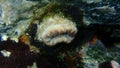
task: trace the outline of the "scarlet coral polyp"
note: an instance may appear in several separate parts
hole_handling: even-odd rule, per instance
[[[50,16],[49,18],[44,19],[38,27],[37,33],[38,39],[39,41],[43,42],[47,45],[49,46],[53,46],[59,43],[63,43],[62,42],[66,43],[70,43],[74,38],[77,32],[77,29],[75,23],[70,20],[69,20],[66,18],[64,18],[58,15],[52,15],[54,16]]]

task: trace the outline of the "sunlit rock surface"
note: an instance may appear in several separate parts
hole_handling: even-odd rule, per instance
[[[32,2],[24,0],[0,0],[0,31],[1,35],[5,35],[4,34],[10,37],[12,37],[10,38],[16,41],[18,41],[17,39],[23,32],[24,34],[24,32],[28,26],[30,21],[30,19],[32,15],[33,10],[32,10],[33,8],[32,7],[38,3],[36,2]]]
[[[102,1],[103,0],[83,0],[81,1],[88,4],[97,3],[98,3]]]

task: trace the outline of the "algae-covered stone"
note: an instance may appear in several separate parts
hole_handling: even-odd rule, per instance
[[[32,10],[35,5],[39,3],[35,2],[31,2],[26,0],[0,0],[0,12],[1,10],[0,15],[0,24],[1,28],[0,26],[1,35],[5,35],[4,34],[11,38],[13,40],[17,41],[18,37],[25,32],[26,28],[28,27],[30,23],[29,23],[31,18],[33,14],[33,10]]]
[[[81,10],[76,7],[72,6],[73,5],[68,5],[57,3],[51,3],[42,8],[35,11],[33,18],[33,20],[38,20],[39,22],[37,27],[39,28],[37,28],[36,39],[39,40],[41,42],[45,43],[46,45],[51,46],[55,45],[59,43],[67,43],[67,44],[71,42],[74,38],[78,30],[77,28],[78,28],[83,25],[82,21],[83,13]],[[70,11],[75,10],[77,11],[73,13]],[[75,18],[74,16],[76,15],[80,15],[79,16]]]

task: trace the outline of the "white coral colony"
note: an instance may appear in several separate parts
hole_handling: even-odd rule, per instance
[[[50,16],[46,18],[43,19],[41,23],[38,27],[37,34],[37,38],[39,41],[44,43],[49,46],[53,46],[57,44],[58,43],[62,43],[62,42],[66,43],[70,43],[74,38],[77,32],[76,24],[70,20],[61,16],[56,14],[57,15]]]

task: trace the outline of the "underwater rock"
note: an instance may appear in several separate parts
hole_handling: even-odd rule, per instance
[[[60,16],[61,15],[53,15],[55,16],[51,16],[49,17],[44,19],[38,27],[37,34],[38,40],[45,43],[47,45],[52,46],[57,44],[58,43],[64,42],[65,43],[70,43],[74,38],[77,32],[76,24],[72,21]]]
[[[2,36],[7,35],[10,39],[16,41],[14,42],[19,42],[19,40],[20,36],[25,35],[26,35],[27,31],[28,33],[32,28],[29,27],[34,26],[30,24],[34,24],[36,20],[37,22],[37,23],[38,31],[37,29],[33,30],[35,31],[37,30],[39,34],[38,35],[42,36],[42,37],[43,38],[38,38],[43,40],[41,41],[47,44],[48,43],[50,45],[54,45],[58,43],[63,42],[70,43],[74,38],[74,37],[77,32],[77,27],[76,27],[77,25],[75,24],[76,23],[81,24],[79,25],[78,26],[82,26],[81,25],[82,21],[81,22],[83,14],[83,13],[80,9],[80,12],[78,11],[79,9],[71,5],[66,5],[58,3],[51,3],[47,5],[42,5],[42,6],[38,4],[38,1],[32,2],[33,1],[22,0],[16,1],[18,0],[12,1],[14,0],[4,0],[6,1],[1,0],[0,3],[1,3],[0,6],[1,10],[0,11],[1,11],[0,16],[1,14],[0,25],[1,27],[0,31],[1,31],[0,35]],[[50,35],[49,31],[51,32],[52,29],[51,29],[52,26],[51,25],[55,25],[53,26],[55,28],[60,27],[60,32],[58,31],[57,33],[63,34],[63,33],[68,37],[62,36],[61,38],[60,37],[58,42],[48,42],[48,37],[45,39],[44,39],[47,34],[46,33],[47,30]],[[56,16],[50,19],[53,20],[51,21],[56,22],[56,23],[52,23],[49,28],[46,27],[48,27],[49,24],[38,24],[38,23],[42,23],[41,20],[44,22],[46,21],[42,20],[43,18],[44,20],[44,15],[48,15],[46,14],[50,13],[54,12],[56,12],[52,14],[56,14],[63,13],[63,15],[59,16],[56,15]],[[43,34],[40,33],[42,33],[41,31],[44,31],[41,29],[45,29],[43,28],[47,28],[47,29]],[[70,16],[70,20],[63,16],[66,15],[67,15],[69,19]],[[62,24],[60,25],[55,26],[57,22],[58,23]],[[57,38],[57,36],[55,39],[54,37],[54,41],[59,39]],[[74,10],[77,12],[75,13],[72,11],[70,10]],[[31,35],[31,34],[33,35],[33,33],[30,32],[28,35],[30,34]],[[54,31],[52,32],[53,36],[54,36]],[[48,22],[50,21],[48,17]],[[31,36],[32,38],[33,39],[34,36]],[[56,31],[56,29],[53,29],[54,30]],[[35,34],[37,35],[36,33],[34,33],[35,36]],[[45,27],[42,26],[45,25]],[[67,35],[65,34],[66,32],[67,34]],[[60,18],[61,20],[58,19]],[[43,36],[42,35],[44,35],[44,38]],[[63,19],[63,23],[62,21]],[[74,22],[75,22],[74,24],[73,22]],[[39,33],[39,29],[40,31]],[[61,39],[61,41],[59,40]],[[8,6],[10,7],[7,7]],[[10,9],[7,9],[8,8]],[[6,14],[8,15],[5,15]],[[55,21],[54,20],[55,18]],[[66,24],[63,24],[64,23]],[[39,26],[41,27],[38,27]],[[68,38],[70,39],[67,39]]]
[[[2,22],[7,25],[13,24],[14,23],[22,17],[23,18],[28,18],[32,15],[27,15],[29,14],[27,13],[32,14],[30,11],[26,11],[26,10],[30,10],[31,7],[37,4],[38,3],[32,2],[31,2],[24,0],[1,0],[0,3],[1,10],[2,8],[0,15],[1,13]]]
[[[81,10],[77,7],[71,5],[56,3],[52,3],[48,4],[44,7],[40,9],[39,8],[36,10],[34,12],[32,24],[34,26],[35,24],[38,25],[32,28],[37,28],[37,32],[36,30],[32,30],[36,33],[35,39],[34,36],[31,37],[35,40],[39,40],[39,42],[41,42],[49,46],[53,46],[59,43],[67,43],[67,44],[71,42],[74,38],[77,33],[79,27],[80,28],[82,25],[83,27],[83,20],[82,22],[83,17],[83,13],[82,10]],[[30,32],[29,32],[32,36],[33,35],[35,35],[30,33],[31,32],[33,31],[30,30]],[[75,10],[74,12],[71,10]]]
[[[24,34],[25,34],[25,32],[29,26],[30,25],[29,21],[30,23],[30,20],[24,20],[26,21],[22,21],[18,22],[18,24],[11,30],[7,32],[10,34],[8,34],[11,40],[14,40],[15,42],[19,42],[19,37]]]
[[[26,29],[27,28],[28,28],[31,17],[32,17],[33,11],[32,9],[34,8],[32,7],[39,3],[35,2],[32,2],[24,0],[0,0],[0,31],[1,31],[0,35],[4,36],[5,35],[6,35],[12,39],[10,40],[16,40],[14,41],[18,42],[18,39],[21,34],[24,34],[24,32]]]
[[[107,5],[108,6],[97,7],[93,9],[90,10],[96,11],[95,10],[99,12],[106,13],[114,13],[116,11],[115,8],[116,7],[111,7]]]
[[[102,24],[95,25],[92,23],[105,23],[103,22],[111,23],[115,22],[119,23],[120,22],[119,17],[120,19],[119,12],[117,15],[116,7],[119,11],[119,8],[113,5],[114,4],[110,5],[111,2],[114,3],[118,1],[113,1],[109,2],[108,0],[107,1],[103,0],[80,0],[82,1],[74,0],[43,0],[0,0],[0,62],[0,67],[3,68],[10,68],[8,67],[16,68],[27,68],[27,66],[32,66],[32,65],[39,68],[83,68],[83,66],[82,62],[85,63],[86,68],[90,68],[89,67],[93,68],[95,67],[91,65],[96,65],[100,62],[110,57],[106,57],[106,54],[108,54],[103,47],[99,48],[96,48],[100,46],[94,46],[96,45],[100,45],[102,44],[98,43],[99,39],[105,45],[109,46],[113,46],[114,42],[119,42],[120,36],[120,31],[119,24],[115,29],[116,25],[113,29],[111,26],[103,26],[106,24],[100,25]],[[113,53],[108,55],[108,56],[112,56],[112,58],[120,59],[119,58],[118,48],[116,52],[112,51]],[[83,51],[87,51],[81,53],[82,45],[83,44],[87,42],[91,43],[89,44],[94,44],[93,46],[89,46],[84,49],[83,47]],[[83,22],[83,12],[85,12],[86,17],[85,17]],[[98,38],[94,37],[94,33],[96,35],[97,33]],[[57,1],[61,3],[52,3]],[[10,38],[12,40],[6,40]],[[84,11],[81,10],[82,7]],[[50,46],[55,46],[53,47],[48,47]],[[85,27],[81,27],[84,26],[85,24]],[[93,39],[90,38],[93,37]],[[15,41],[10,41],[13,40]],[[63,44],[58,44],[61,43]]]
[[[103,0],[82,0],[82,2],[89,4],[101,2]]]

